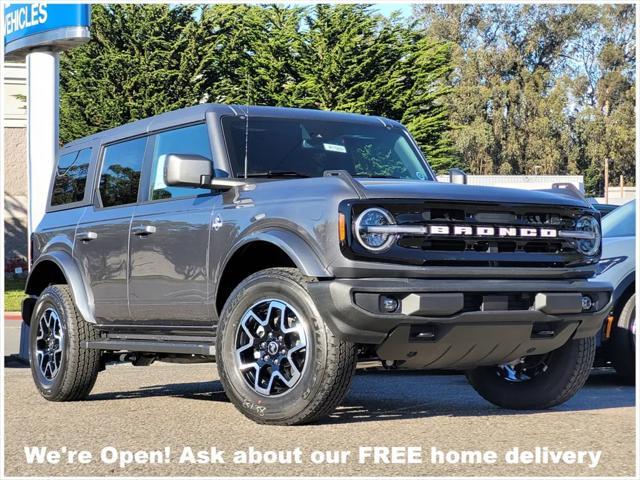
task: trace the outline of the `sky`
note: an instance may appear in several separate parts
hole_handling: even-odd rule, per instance
[[[412,3],[394,2],[390,2],[386,3],[375,4],[373,8],[377,8],[380,12],[386,16],[389,16],[394,10],[399,10],[404,17],[410,16],[412,9]]]

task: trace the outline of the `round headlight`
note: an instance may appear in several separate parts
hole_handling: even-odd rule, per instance
[[[370,232],[367,227],[372,227],[394,225],[395,222],[391,214],[385,210],[378,208],[369,208],[360,214],[357,218],[355,224],[355,235],[361,245],[371,251],[383,251],[390,247],[396,236],[392,234],[380,232]]]
[[[586,232],[592,233],[593,237],[590,239],[580,239],[577,241],[577,245],[580,252],[589,256],[594,255],[599,251],[601,240],[601,235],[599,223],[593,216],[582,216],[576,223],[576,230]]]

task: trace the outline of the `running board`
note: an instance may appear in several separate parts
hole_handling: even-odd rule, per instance
[[[215,345],[202,342],[198,343],[192,342],[158,341],[133,340],[117,339],[101,339],[99,340],[85,341],[82,346],[87,349],[95,349],[111,351],[120,351],[164,353],[202,355],[215,356]]]

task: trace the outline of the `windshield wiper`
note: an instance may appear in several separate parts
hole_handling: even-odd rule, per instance
[[[294,171],[278,170],[270,170],[266,172],[252,172],[247,174],[247,177],[262,177],[266,178],[285,177],[309,178],[309,175]]]

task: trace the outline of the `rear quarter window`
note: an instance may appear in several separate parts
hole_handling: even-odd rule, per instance
[[[55,175],[51,201],[51,206],[58,206],[78,202],[84,199],[87,177],[90,164],[91,154],[91,147],[81,150],[64,154],[59,157]]]

